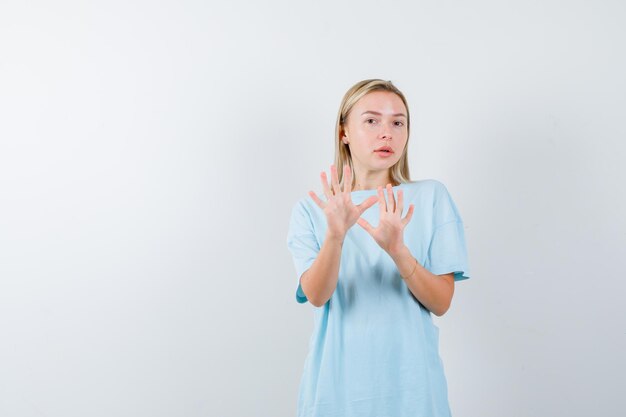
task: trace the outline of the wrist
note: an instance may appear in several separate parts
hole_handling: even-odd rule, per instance
[[[325,241],[330,241],[335,242],[342,245],[345,238],[345,233],[334,233],[327,231],[325,237]]]
[[[410,251],[406,245],[403,244],[397,248],[388,251],[388,253],[393,260],[397,263],[397,261],[403,258],[410,257],[412,256],[410,252]]]
[[[406,280],[414,274],[418,267],[419,262],[416,257],[413,256],[409,248],[405,244],[403,246],[397,249],[393,253],[389,253],[392,258],[398,269],[398,271],[401,277]]]
[[[415,258],[414,261],[414,265],[412,270],[406,275],[402,275],[402,272],[401,274],[401,278],[405,280],[407,280],[414,274],[417,269],[418,265],[418,262]]]

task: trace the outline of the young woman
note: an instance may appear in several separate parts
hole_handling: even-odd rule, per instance
[[[286,243],[293,257],[298,279],[295,299],[300,303],[310,302],[314,307],[315,322],[299,390],[298,417],[427,417],[450,416],[445,375],[439,352],[439,331],[432,321],[431,312],[440,317],[449,309],[456,281],[469,278],[463,223],[456,206],[444,185],[435,179],[410,181],[407,155],[410,121],[406,97],[389,81],[371,79],[359,82],[347,91],[341,103],[336,126],[336,163],[330,167],[330,185],[325,172],[321,173],[323,196],[311,192],[294,205]]]

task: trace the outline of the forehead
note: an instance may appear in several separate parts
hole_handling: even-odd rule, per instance
[[[399,96],[392,92],[386,91],[373,91],[360,98],[355,104],[352,110],[358,112],[358,115],[365,111],[373,111],[385,114],[386,113],[392,114],[401,113],[406,114],[406,109],[402,100]]]

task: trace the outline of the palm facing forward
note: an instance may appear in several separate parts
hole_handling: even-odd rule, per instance
[[[344,166],[344,188],[342,191],[338,181],[337,168],[331,164],[331,178],[333,190],[330,189],[325,172],[320,173],[324,192],[328,202],[321,201],[314,192],[310,191],[309,194],[314,201],[324,212],[326,216],[328,225],[327,234],[332,237],[343,239],[348,231],[360,217],[364,211],[376,203],[377,199],[375,196],[369,198],[356,207],[352,201],[351,194],[351,172],[348,165]]]
[[[321,173],[322,186],[328,202],[321,201],[314,192],[310,191],[309,195],[324,212],[326,216],[328,227],[327,232],[329,236],[336,237],[343,239],[348,230],[357,222],[362,227],[371,235],[380,247],[391,255],[403,247],[403,234],[404,228],[410,221],[413,213],[414,205],[410,205],[409,209],[405,218],[401,218],[403,207],[403,191],[399,189],[397,205],[395,200],[391,184],[387,184],[387,190],[389,205],[385,200],[382,187],[378,187],[378,197],[371,196],[359,205],[354,205],[351,196],[351,172],[348,165],[344,165],[344,186],[342,191],[339,184],[336,167],[331,164],[331,175],[332,191],[329,185],[325,171]],[[380,206],[380,219],[379,224],[375,229],[366,220],[360,217],[364,211],[378,201]]]
[[[378,226],[374,228],[364,218],[359,218],[357,222],[362,227],[371,235],[380,247],[390,254],[396,253],[404,246],[403,237],[403,232],[406,225],[410,222],[414,209],[414,205],[410,205],[406,216],[401,218],[403,207],[403,191],[398,189],[398,200],[396,204],[391,183],[386,186],[389,203],[386,203],[382,187],[378,186],[378,199],[380,210],[380,218]]]

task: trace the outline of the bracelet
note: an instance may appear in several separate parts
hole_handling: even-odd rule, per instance
[[[416,263],[415,262],[415,266],[413,270],[406,278],[401,276],[403,280],[404,279],[407,279],[414,273],[417,268],[417,261],[418,263],[417,259],[415,259]]]

